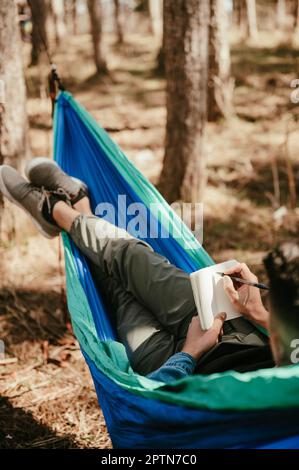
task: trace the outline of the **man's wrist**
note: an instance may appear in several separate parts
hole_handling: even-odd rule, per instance
[[[269,327],[269,312],[263,307],[256,313],[255,313],[254,317],[257,324],[266,329],[270,328]]]
[[[181,352],[185,353],[189,355],[196,361],[198,361],[200,358],[202,354],[202,351],[192,347],[186,346],[185,345],[181,351]]]

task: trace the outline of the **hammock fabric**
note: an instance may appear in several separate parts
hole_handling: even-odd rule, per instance
[[[240,374],[234,371],[206,376],[196,375],[168,384],[153,381],[135,373],[130,366],[124,346],[117,341],[99,292],[96,289],[85,259],[65,233],[63,235],[66,265],[68,304],[74,330],[93,378],[100,405],[102,409],[114,448],[299,448],[299,365]],[[187,272],[191,272],[214,263],[185,225],[182,239],[176,235],[181,222],[158,192],[129,161],[124,154],[81,105],[77,103],[69,93],[61,92],[56,103],[55,118],[55,140],[54,147],[55,159],[66,172],[85,181],[89,188],[93,209],[101,202],[105,201],[117,208],[119,195],[126,195],[126,204],[142,202],[147,209],[143,216],[148,224],[150,215],[154,216],[160,229],[169,225],[172,229],[170,238],[144,238],[156,251],[167,257],[169,261]],[[159,203],[161,208],[159,214],[151,214],[151,203]]]

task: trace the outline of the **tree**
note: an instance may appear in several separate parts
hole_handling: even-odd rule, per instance
[[[94,60],[98,75],[99,74],[107,74],[107,67],[106,62],[103,55],[102,44],[102,35],[101,12],[101,5],[99,0],[87,0],[87,3],[90,21],[92,39],[94,55]]]
[[[163,19],[162,15],[163,9],[163,0],[149,0],[148,3],[148,7],[150,16],[151,24],[151,28],[152,32],[157,39],[161,42],[162,41],[163,25]]]
[[[0,5],[0,165],[4,162],[22,170],[25,163],[30,157],[30,149],[28,133],[28,123],[26,109],[26,93],[21,52],[20,32],[18,27],[16,5],[14,1],[8,0],[1,0]],[[13,233],[23,236],[24,232],[24,226],[22,227],[24,219],[20,212],[16,213],[12,207],[4,211],[0,206],[1,236],[5,239]]]
[[[77,0],[71,0],[71,8],[72,26],[72,31],[74,35],[76,35],[78,30],[77,19]]]
[[[233,19],[236,26],[243,30],[245,29],[245,25],[247,29],[247,13],[246,0],[233,0]]]
[[[277,21],[277,25],[278,29],[282,30],[286,27],[286,23],[287,19],[286,18],[287,14],[286,1],[284,0],[277,0],[277,15],[276,13]]]
[[[65,13],[64,5],[65,6],[66,5],[63,0],[51,0],[50,5],[53,18],[56,44],[59,45],[59,44],[61,40],[66,34]]]
[[[21,169],[23,163],[30,155],[30,149],[28,135],[28,125],[26,107],[26,92],[21,52],[20,35],[18,25],[16,20],[17,14],[15,2],[8,0],[1,0],[0,5],[0,80],[2,101],[1,111],[0,144],[0,165],[3,161]]]
[[[258,34],[257,21],[256,4],[256,0],[246,0],[247,9],[247,13],[248,27],[249,37],[253,39],[257,39]]]
[[[225,3],[221,0],[210,0],[210,12],[211,18],[209,32],[209,70],[208,93],[208,121],[215,121],[221,116],[228,117],[232,115],[233,111],[233,99],[234,81],[231,76],[231,66],[230,49],[228,37],[228,31],[229,25],[228,18],[228,14]]]
[[[118,0],[114,0],[114,8],[115,24],[117,35],[117,40],[118,44],[123,44],[123,33],[121,17],[120,12],[120,1]]]
[[[169,203],[181,199],[187,202],[199,202],[205,182],[204,173],[203,138],[206,115],[208,68],[208,58],[209,8],[209,0],[164,0],[164,31],[167,108],[166,140],[163,167],[158,187]]]
[[[296,14],[295,23],[296,32],[299,33],[299,0],[297,0],[296,10]]]
[[[32,17],[32,38],[31,61],[31,65],[37,65],[39,61],[41,51],[44,46],[48,42],[47,37],[46,24],[48,8],[47,7],[47,3],[43,0],[30,0],[30,5]]]

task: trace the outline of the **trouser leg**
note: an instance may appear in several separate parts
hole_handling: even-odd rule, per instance
[[[127,232],[120,229],[116,235],[115,231],[116,227],[97,217],[81,215],[73,223],[70,234],[75,243],[90,260],[101,268],[104,276],[109,276],[117,280],[123,289],[131,293],[136,300],[152,313],[167,330],[176,336],[180,336],[182,327],[188,325],[196,310],[189,275],[183,271],[170,264],[167,259],[154,252],[147,244],[135,238],[129,236]]]
[[[141,374],[146,375],[160,367],[168,358],[176,352],[177,348],[177,342],[176,337],[165,329],[152,313],[136,300],[131,293],[124,290],[118,281],[110,276],[104,277],[99,265],[89,262],[91,272],[96,285],[101,295],[116,328],[118,340],[125,346],[130,363],[134,370]]]

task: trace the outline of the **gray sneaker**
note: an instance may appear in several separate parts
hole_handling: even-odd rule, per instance
[[[2,165],[0,168],[0,190],[7,199],[17,205],[27,213],[38,230],[47,238],[53,238],[58,235],[62,231],[59,227],[51,223],[45,218],[44,213],[45,208],[51,215],[51,204],[53,204],[53,197],[57,201],[58,197],[54,196],[50,191],[47,191],[43,188],[37,188],[28,182],[13,168],[7,165]]]
[[[84,182],[76,178],[71,177],[62,170],[55,161],[49,159],[44,157],[37,157],[30,161],[25,168],[25,173],[29,181],[36,186],[42,186],[48,190],[63,191],[72,205],[74,204],[84,197],[88,195],[88,188]]]

